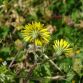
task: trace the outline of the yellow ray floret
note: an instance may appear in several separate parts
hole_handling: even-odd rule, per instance
[[[41,45],[46,44],[49,42],[50,36],[50,32],[46,29],[48,28],[43,27],[45,26],[39,22],[32,22],[32,24],[25,25],[24,29],[22,31],[22,35],[24,39],[24,41],[32,43],[35,43],[35,45],[43,46]]]
[[[66,55],[70,54],[71,51],[72,53],[72,48],[70,48],[70,46],[69,42],[68,42],[63,39],[59,40],[55,40],[54,43],[53,47],[56,53],[56,54],[60,55],[64,53]]]

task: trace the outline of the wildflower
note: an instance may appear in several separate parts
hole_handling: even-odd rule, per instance
[[[26,25],[25,26],[24,30],[22,30],[22,34],[24,38],[24,41],[28,42],[32,43],[30,42],[35,43],[36,46],[42,46],[43,44],[47,44],[49,42],[50,36],[50,32],[43,26],[44,25],[39,22],[34,22],[34,23]]]
[[[76,54],[79,54],[80,52],[80,50],[76,50]]]
[[[4,59],[0,58],[0,62],[3,62],[3,60]]]
[[[62,39],[60,40],[55,40],[54,43],[53,47],[57,55],[65,54],[66,55],[70,54],[71,51],[72,53],[72,48],[70,48],[70,44],[66,41]]]
[[[17,50],[19,50],[23,48],[23,44],[21,40],[19,39],[18,38],[15,42],[15,46]]]
[[[7,62],[5,61],[1,63],[5,66],[7,65]]]
[[[72,80],[72,83],[75,83],[75,80]]]

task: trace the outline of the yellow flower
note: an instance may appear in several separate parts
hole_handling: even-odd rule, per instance
[[[76,54],[79,54],[80,52],[80,50],[76,50]]]
[[[0,58],[0,62],[3,62],[3,60],[4,59]]]
[[[24,30],[22,30],[22,34],[24,38],[24,39],[27,43],[28,42],[32,43],[30,42],[35,43],[35,45],[39,46],[37,45],[42,46],[43,44],[47,44],[49,41],[50,37],[50,33],[47,29],[47,28],[44,27],[43,24],[42,24],[39,22],[34,22],[34,23],[26,25],[25,26]]]
[[[15,42],[15,46],[17,50],[19,50],[23,48],[23,44],[21,40],[19,39],[18,38]]]
[[[66,55],[70,54],[71,51],[72,53],[72,48],[70,48],[70,44],[66,41],[62,39],[60,40],[55,40],[54,43],[53,47],[57,55],[65,54]]]
[[[75,83],[75,80],[72,80],[72,83]]]

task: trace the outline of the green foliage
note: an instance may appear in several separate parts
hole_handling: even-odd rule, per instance
[[[0,68],[0,81],[1,83],[5,83],[14,82],[14,75],[15,77],[14,73],[13,73],[9,70],[8,69],[5,65],[1,65]]]

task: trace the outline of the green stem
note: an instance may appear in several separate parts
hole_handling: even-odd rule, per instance
[[[36,46],[34,41],[34,49],[33,47],[34,51],[33,49],[34,56],[35,64],[37,63],[37,57],[38,57],[36,53]]]
[[[49,62],[57,69],[62,73],[61,69],[50,59],[49,58],[48,56],[44,54],[44,57],[47,59],[49,59]]]

